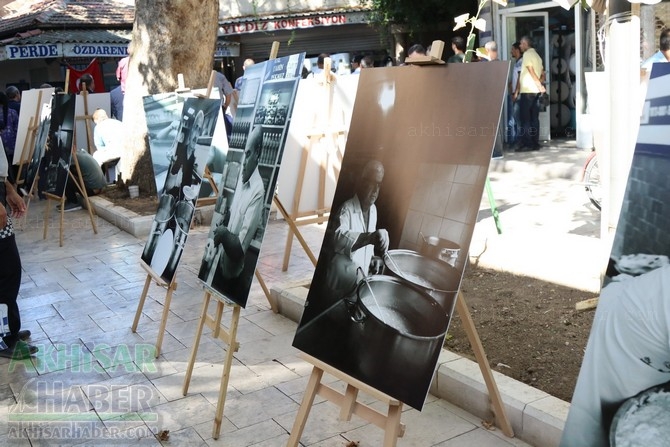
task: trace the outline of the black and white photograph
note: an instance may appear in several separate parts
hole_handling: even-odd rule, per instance
[[[444,67],[416,67],[378,68],[361,73],[342,165],[332,204],[332,210],[301,320],[294,339],[293,346],[368,385],[420,410],[423,406],[452,316],[482,195],[497,131],[507,77],[507,63],[492,62],[488,64],[455,64]],[[467,91],[468,99],[455,107],[443,106]]]
[[[670,116],[666,112],[670,106],[670,98],[667,87],[670,82],[670,64],[653,64],[640,124],[640,128],[605,278],[561,441],[561,446],[638,446],[664,445],[670,437],[670,427],[667,416],[670,405],[670,348],[668,336],[670,329],[670,210],[667,205],[670,189],[666,175],[670,167]]]
[[[203,178],[204,169],[210,155],[210,148],[220,112],[220,99],[189,98],[184,102],[180,121],[174,126],[177,132],[173,134],[171,149],[164,155],[169,165],[161,174],[164,181],[160,188],[158,208],[141,258],[158,275],[168,283],[172,281],[187,238]]]
[[[76,95],[60,93],[53,95],[46,151],[43,157],[44,171],[44,190],[49,193],[60,197],[64,195],[70,167],[74,132]]]
[[[20,187],[24,195],[28,195],[35,188],[34,185],[40,165],[45,153],[50,124],[51,114],[51,103],[49,102],[42,105],[39,123],[36,129],[34,144],[29,162],[26,165],[25,177],[23,178],[23,182]]]
[[[246,305],[270,211],[292,112],[304,54],[284,57],[252,65],[245,72],[245,81],[234,122],[223,175],[219,184],[219,194],[216,201],[212,222],[198,276],[205,286],[242,307]]]

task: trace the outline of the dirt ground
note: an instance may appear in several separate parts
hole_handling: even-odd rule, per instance
[[[575,311],[575,302],[597,296],[591,293],[569,288],[532,278],[469,266],[466,271],[461,288],[492,368],[503,374],[542,390],[570,403],[595,311]],[[457,314],[452,320],[445,345],[450,350],[475,360],[470,344],[462,328],[460,319]]]
[[[141,195],[137,198],[130,198],[127,189],[114,186],[105,189],[100,195],[115,204],[135,212],[142,216],[155,214],[157,209],[158,203],[156,196],[143,196]]]
[[[468,266],[461,289],[469,307],[478,332],[492,368],[503,374],[542,390],[556,397],[569,402],[573,392],[593,318],[594,311],[575,311],[575,303],[596,296],[591,293],[565,287],[533,278]],[[131,199],[125,189],[113,188],[105,191],[102,195],[117,205],[122,206],[141,215],[154,215],[157,207],[156,197],[142,197]],[[452,320],[445,345],[449,350],[474,360],[474,355],[457,314]]]

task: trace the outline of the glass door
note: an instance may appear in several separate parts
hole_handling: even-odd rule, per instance
[[[550,46],[548,22],[548,12],[527,12],[507,13],[504,11],[500,11],[501,16],[502,34],[502,54],[509,55],[513,43],[517,41],[524,36],[528,36],[532,39],[534,48],[542,58],[546,77],[544,83],[548,92],[550,83]],[[545,111],[541,111],[539,115],[540,127],[539,140],[550,140],[551,136],[550,127],[550,105],[548,105]]]

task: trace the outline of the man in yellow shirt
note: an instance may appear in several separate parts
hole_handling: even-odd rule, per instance
[[[519,44],[522,54],[522,67],[518,83],[518,87],[514,94],[516,97],[518,95],[520,115],[519,144],[517,151],[540,150],[539,137],[539,106],[538,102],[539,98],[546,90],[541,79],[543,71],[542,59],[535,50],[532,45],[532,41],[529,36],[525,36],[520,39]]]

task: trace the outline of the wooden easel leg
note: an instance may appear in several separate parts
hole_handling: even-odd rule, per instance
[[[186,396],[188,391],[195,361],[203,328],[207,318],[207,312],[211,297],[211,292],[205,291],[202,310],[194,342],[188,364],[182,390],[183,395]]]
[[[290,261],[290,257],[292,249],[293,237],[293,232],[289,231],[287,235],[287,239],[286,241],[283,262],[282,267],[282,271],[285,272],[288,270],[288,266]]]
[[[213,336],[214,338],[218,338],[221,331],[221,324],[224,307],[224,303],[222,301],[218,300],[217,301],[217,307],[215,315]]]
[[[168,287],[168,288],[164,304],[164,306],[156,344],[155,357],[158,358],[160,354],[166,326],[169,315],[169,313],[172,295],[173,292],[176,287],[173,276],[173,281]]]
[[[279,313],[278,308],[276,300],[272,296],[262,276],[258,270],[256,270],[255,275],[271,307],[271,310],[275,313]]]
[[[284,217],[290,228],[298,240],[313,264],[316,268],[317,260],[311,250],[302,236],[298,228],[288,214],[288,213],[279,199],[277,195],[274,196],[274,201],[281,213]]]
[[[64,221],[64,211],[65,197],[64,195],[61,199],[60,206],[60,221],[59,242],[59,246],[61,247],[63,246],[64,232],[64,227],[63,229]]]
[[[339,416],[341,420],[346,421],[350,420],[353,413],[354,405],[356,402],[358,395],[358,389],[352,385],[348,384],[345,392],[343,401],[341,407],[340,415]]]
[[[298,412],[291,431],[290,437],[287,443],[287,447],[297,447],[303,432],[316,395],[324,372],[323,370],[314,366]]]
[[[48,228],[50,213],[51,205],[51,199],[47,196],[47,201],[45,209],[44,219],[43,238],[45,241],[47,238]]]
[[[402,412],[402,402],[397,405],[389,405],[388,417],[386,421],[385,434],[383,447],[395,447],[397,443],[397,440],[401,433],[401,425],[400,421]]]
[[[230,338],[230,343],[227,350],[221,382],[212,436],[215,440],[219,438],[222,422],[223,414],[232,364],[236,342],[236,334],[239,322],[240,313],[241,307],[236,305],[233,309],[232,319],[229,330]]]
[[[472,318],[464,298],[463,294],[459,291],[456,303],[456,309],[461,319],[464,330],[472,347],[475,357],[478,363],[488,390],[497,424],[506,436],[513,437],[514,433],[508,418],[498,389],[489,364],[482,344],[473,322]]]
[[[151,276],[147,274],[147,279],[146,279],[142,294],[141,294],[135,316],[131,329],[132,333],[136,333],[137,328],[145,302],[148,291],[151,281]]]

